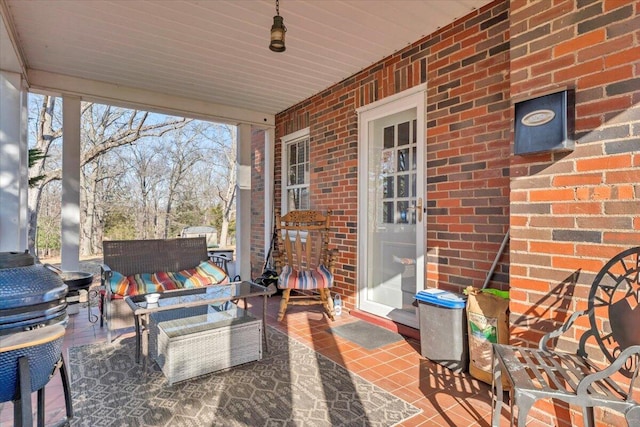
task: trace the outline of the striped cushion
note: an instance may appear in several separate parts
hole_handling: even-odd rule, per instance
[[[187,278],[187,277],[178,272],[179,273],[169,272],[160,272],[152,274],[152,280],[154,283],[158,283],[162,285],[165,291],[169,290],[173,290],[177,289],[182,288],[182,284]]]
[[[140,295],[149,293],[160,292],[164,292],[164,287],[155,274],[144,273],[133,275],[128,277],[130,283],[128,295]]]
[[[113,271],[111,276],[109,279],[109,283],[110,289],[112,293],[118,295],[123,296],[127,295],[129,287],[129,281],[127,277],[118,272]]]
[[[204,261],[198,265],[195,270],[189,270],[181,272],[190,275],[183,283],[183,288],[195,288],[215,284],[221,284],[228,283],[229,279],[225,272],[219,267],[212,262],[208,261]]]
[[[283,289],[309,289],[330,288],[333,284],[333,276],[329,270],[323,265],[318,266],[315,270],[306,270],[300,271],[293,269],[287,264],[283,268],[278,280],[278,288]]]

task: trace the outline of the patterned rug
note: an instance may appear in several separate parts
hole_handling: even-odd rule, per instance
[[[262,360],[170,385],[155,363],[145,377],[134,360],[135,344],[132,337],[113,344],[94,344],[69,349],[69,361],[73,402],[75,414],[71,426],[251,426],[392,426],[420,412],[417,408],[352,373],[301,343],[272,328],[268,328],[269,350]]]

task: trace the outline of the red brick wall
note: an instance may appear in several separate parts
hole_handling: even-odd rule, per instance
[[[427,285],[458,289],[468,285],[481,286],[508,225],[511,231],[510,249],[500,263],[492,286],[504,288],[509,281],[511,294],[512,343],[534,345],[541,335],[565,320],[572,311],[586,308],[586,296],[593,278],[607,260],[625,248],[640,245],[640,35],[640,2],[629,0],[497,0],[319,94],[277,115],[276,138],[309,126],[311,130],[312,206],[318,209],[332,209],[337,213],[336,236],[331,243],[340,250],[337,272],[338,288],[350,308],[354,306],[356,293],[357,149],[357,108],[422,83],[427,83],[426,181],[427,219]],[[513,102],[564,88],[575,88],[576,146],[574,152],[512,156]],[[580,415],[542,401],[531,413],[547,425],[581,425]],[[602,424],[616,425],[620,419],[608,413],[596,413]],[[276,177],[280,176],[280,144],[276,148]],[[280,181],[276,178],[276,203],[279,203]]]
[[[280,137],[309,126],[311,142],[311,205],[313,209],[333,209],[335,234],[330,246],[339,249],[337,268],[337,290],[343,295],[347,308],[355,307],[357,286],[356,265],[358,200],[357,195],[357,161],[358,155],[357,108],[427,82],[426,194],[427,212],[427,285],[459,290],[469,285],[480,287],[498,251],[509,222],[509,199],[510,111],[509,96],[508,1],[498,1],[465,17],[309,99],[276,115],[276,207],[280,202]],[[506,288],[508,281],[508,252],[498,267],[493,286]]]
[[[264,211],[264,203],[265,193],[264,182],[265,164],[264,147],[265,133],[263,130],[253,129],[251,142],[252,146],[252,168],[251,209],[251,235],[250,239],[251,253],[251,269],[252,279],[260,276],[265,259],[264,242],[264,218],[266,214]]]
[[[511,57],[511,94],[514,99],[529,98],[544,92],[570,87],[575,89],[576,145],[574,152],[513,157],[511,168],[511,301],[512,343],[534,345],[542,334],[559,325],[574,311],[586,308],[586,296],[593,278],[607,260],[624,249],[640,244],[640,62],[640,2],[620,0],[591,1],[587,0],[512,0],[510,5]],[[542,402],[536,417],[548,424],[570,425],[568,410]],[[619,422],[609,414],[604,416],[605,424]],[[579,328],[563,345],[571,345],[570,341],[580,334]],[[579,414],[573,414],[575,426],[582,423]]]

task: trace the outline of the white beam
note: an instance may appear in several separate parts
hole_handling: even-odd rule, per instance
[[[235,125],[239,123],[251,124],[261,127],[275,127],[275,115],[258,112],[240,108],[210,103],[204,101],[153,92],[137,88],[128,87],[99,81],[85,79],[36,70],[28,70],[28,77],[29,83],[32,90],[68,94],[79,96],[82,100],[173,115]]]
[[[23,80],[20,74],[3,71],[0,75],[0,251],[23,251],[27,249],[27,207],[26,200],[28,184],[28,145],[26,137],[26,92],[23,87]]]
[[[64,95],[63,100],[63,143],[62,176],[61,235],[62,240],[61,257],[62,271],[79,271],[80,210],[80,163],[81,159],[80,138],[81,102],[79,97]]]

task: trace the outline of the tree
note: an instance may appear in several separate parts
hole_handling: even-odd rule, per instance
[[[231,226],[235,219],[236,176],[237,170],[236,152],[237,140],[237,133],[235,127],[225,125],[209,129],[203,134],[213,145],[217,153],[213,160],[214,167],[209,169],[209,177],[208,181],[212,184],[212,197],[218,199],[220,204],[221,222],[219,232],[219,239],[221,247],[229,245],[229,234],[231,230]]]
[[[86,174],[82,184],[85,191],[86,204],[91,207],[86,210],[84,220],[90,223],[82,225],[81,229],[90,236],[94,228],[91,224],[95,219],[95,208],[96,196],[95,178],[101,174],[100,159],[114,149],[135,144],[144,138],[159,137],[184,126],[191,121],[183,118],[167,117],[164,121],[150,120],[150,113],[90,103],[82,103],[81,113],[85,124],[82,134],[81,167],[91,164],[94,172],[88,187]],[[59,108],[56,108],[56,97],[42,96],[35,109],[37,121],[33,130],[33,146],[41,155],[29,170],[29,178],[41,177],[30,190],[28,199],[29,211],[29,249],[35,254],[35,238],[42,192],[46,185],[53,181],[61,180],[61,146],[62,126]],[[91,249],[83,245],[84,250]]]

